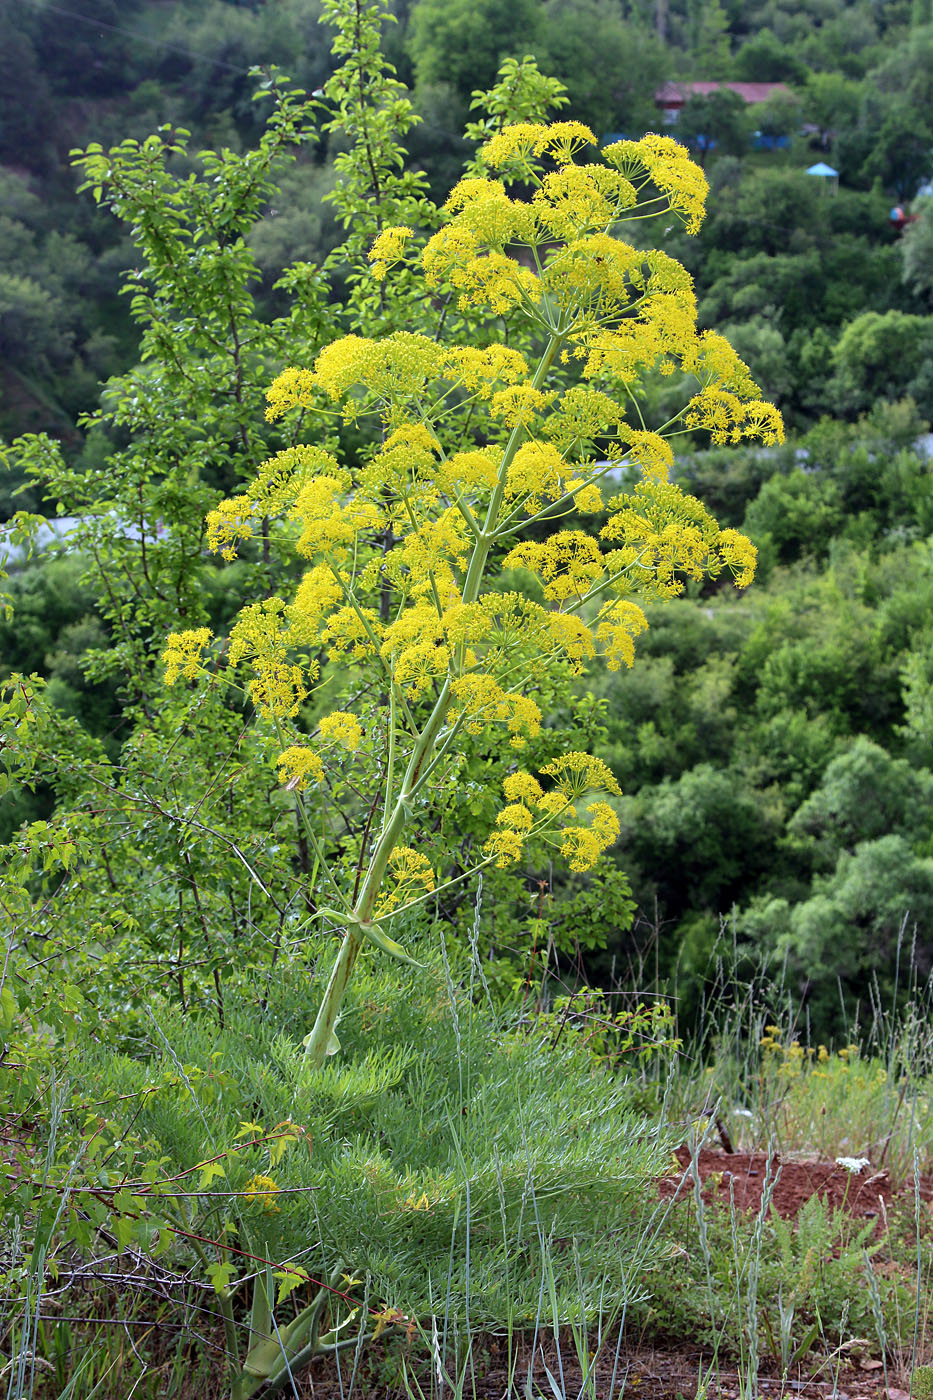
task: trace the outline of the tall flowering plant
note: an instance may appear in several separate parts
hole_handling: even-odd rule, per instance
[[[565,752],[534,772],[522,766],[522,751],[542,726],[536,683],[552,667],[581,672],[599,657],[612,669],[633,664],[635,638],[648,626],[641,603],[678,594],[686,580],[730,575],[739,588],[753,579],[755,549],[670,480],[673,435],[705,428],[714,442],[781,441],[782,421],[723,337],[697,330],[695,299],[689,274],[662,250],[637,248],[619,236],[626,223],[674,215],[693,233],[701,224],[707,187],[703,173],[673,139],[652,135],[599,149],[586,126],[571,121],[507,126],[480,150],[483,174],[460,181],[446,202],[444,224],[421,246],[409,227],[383,228],[369,253],[374,279],[417,270],[439,321],[437,336],[401,331],[377,340],[348,334],[322,350],[312,367],[288,368],[269,389],[267,417],[302,415],[321,439],[332,416],[349,425],[375,419],[378,441],[360,460],[342,461],[315,441],[279,452],[262,465],[247,492],[221,503],[207,518],[212,547],[230,559],[263,518],[277,517],[307,568],[293,597],[268,597],[242,608],[229,637],[228,674],[239,676],[275,743],[279,780],[303,796],[307,830],[330,892],[324,915],[343,936],[305,1051],[314,1067],[339,1047],[335,1033],[341,1002],[364,942],[406,959],[389,930],[400,915],[435,892],[437,873],[427,855],[409,843],[456,774],[465,734],[510,745],[516,759],[496,818],[473,868],[514,865],[530,849],[548,845],[575,870],[590,869],[620,832],[609,798],[619,790],[608,767],[586,752]],[[346,877],[328,858],[321,826],[334,786],[366,764],[374,775],[372,804],[361,818],[355,869]],[[311,733],[305,719],[310,691],[331,681],[336,669],[367,679],[359,695],[380,694],[379,706],[362,699],[321,716]],[[201,629],[170,635],[165,656],[169,682],[202,674],[212,635]],[[655,372],[686,385],[681,409],[665,423],[645,422],[639,384]],[[472,333],[470,345],[440,339],[452,303]]]

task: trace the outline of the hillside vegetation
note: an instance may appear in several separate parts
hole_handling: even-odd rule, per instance
[[[933,897],[933,33],[929,5],[635,0],[270,0],[266,3],[0,0],[0,919],[0,1251],[0,1374],[11,1400],[311,1393],[308,1367],[336,1396],[617,1398],[640,1376],[637,1348],[687,1341],[697,1394],[756,1400],[760,1373],[785,1388],[857,1363],[924,1400],[929,1368]],[[771,1212],[782,1162],[819,1155],[833,1189]],[[781,83],[763,104],[724,88],[689,96],[669,127],[654,96],[663,83]],[[711,1146],[762,1178],[749,1201]],[[48,548],[46,515],[68,533]]]

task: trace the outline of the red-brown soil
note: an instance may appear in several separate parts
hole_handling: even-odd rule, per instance
[[[889,1171],[868,1166],[856,1173],[832,1162],[813,1160],[783,1159],[776,1154],[733,1152],[703,1149],[699,1154],[697,1166],[706,1199],[734,1200],[736,1210],[758,1212],[765,1187],[772,1191],[771,1208],[785,1218],[793,1218],[813,1195],[818,1195],[832,1208],[845,1209],[858,1218],[883,1218],[893,1198],[906,1192],[913,1196],[914,1182],[899,1184],[892,1180]],[[658,1183],[662,1198],[689,1193],[693,1188],[690,1150],[682,1145],[675,1154],[686,1178],[670,1176]],[[933,1177],[927,1176],[919,1180],[919,1195],[926,1201],[933,1201]]]

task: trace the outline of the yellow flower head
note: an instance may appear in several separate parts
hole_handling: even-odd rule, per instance
[[[601,157],[630,178],[646,173],[662,196],[666,197],[670,211],[679,216],[689,233],[697,233],[704,217],[708,183],[702,170],[690,158],[687,149],[669,137],[649,133],[639,141],[621,141],[603,148]]]
[[[403,257],[407,243],[413,235],[412,229],[404,226],[384,228],[374,241],[369,253],[369,260],[373,264],[372,273],[376,280],[383,280],[389,267]]]
[[[240,1194],[247,1204],[261,1207],[266,1213],[279,1212],[280,1208],[275,1204],[275,1197],[280,1188],[272,1178],[259,1174],[255,1174],[248,1180]]]
[[[407,846],[397,846],[390,852],[387,875],[393,883],[391,887],[383,892],[377,910],[377,916],[381,916],[406,903],[420,894],[431,892],[435,886],[434,874],[430,863],[424,855]]]
[[[331,659],[347,654],[357,660],[376,654],[382,629],[378,613],[370,608],[357,609],[348,605],[337,609],[328,617],[320,635],[321,643],[329,648]]]
[[[474,492],[477,488],[492,489],[497,484],[499,464],[502,454],[500,449],[487,447],[456,453],[439,466],[437,478],[439,483],[445,490]]]
[[[508,126],[484,144],[480,152],[481,161],[494,170],[510,164],[517,159],[526,163],[533,157],[548,154],[559,164],[566,164],[573,160],[575,154],[586,146],[596,146],[596,138],[592,131],[582,123],[574,121],[564,121],[547,125],[536,123],[519,123]]]
[[[556,501],[566,494],[568,481],[572,474],[558,448],[552,444],[531,440],[519,447],[509,467],[506,488],[508,496],[523,500],[528,514],[535,514],[540,507],[540,500]],[[493,401],[493,412],[497,407],[496,401],[501,399],[503,395],[496,395]],[[511,415],[512,409],[511,403],[506,411]]]
[[[597,642],[603,653],[609,670],[618,671],[623,663],[630,668],[634,662],[634,637],[648,629],[647,619],[641,609],[629,600],[623,599],[611,603],[601,611],[595,632]]]
[[[514,384],[528,376],[528,365],[523,355],[515,349],[498,343],[482,348],[463,346],[449,347],[446,358],[445,376],[456,382],[462,383],[467,390],[478,394],[480,398],[489,398],[492,393],[492,386],[497,383]]]
[[[529,426],[540,415],[554,396],[526,384],[511,386],[494,394],[491,401],[490,410],[493,417],[502,419],[509,428],[520,425]]]
[[[499,828],[493,832],[483,846],[483,850],[486,855],[493,858],[497,868],[506,868],[510,865],[518,862],[521,858],[524,844],[522,833],[516,830],[507,828]]]
[[[754,577],[757,558],[757,549],[747,537],[732,529],[721,530],[716,543],[716,551],[724,566],[732,573],[736,588],[745,588],[751,583]]]
[[[530,810],[522,803],[510,803],[497,814],[496,821],[498,826],[522,833],[529,831],[534,823],[534,818]]]
[[[319,722],[319,732],[322,739],[334,741],[351,753],[359,748],[364,733],[356,716],[348,712],[336,711],[321,718]]]
[[[603,761],[592,755],[579,752],[569,752],[550,762],[539,770],[544,775],[554,777],[557,788],[567,797],[576,798],[590,791],[602,791],[616,795],[622,794],[618,783],[611,771]]]
[[[243,495],[221,501],[217,507],[209,512],[206,518],[208,546],[212,552],[219,552],[225,560],[230,561],[236,557],[237,544],[252,537],[253,530],[253,504],[248,496]]]
[[[506,798],[510,803],[523,802],[530,805],[535,805],[542,796],[542,787],[534,776],[524,771],[519,771],[504,778],[503,787]]]
[[[169,633],[166,644],[166,649],[161,658],[166,667],[165,681],[170,687],[181,677],[186,680],[196,680],[203,672],[204,666],[202,654],[214,634],[207,628],[198,628],[179,633]]]
[[[588,593],[593,584],[605,576],[605,563],[598,541],[583,531],[557,531],[544,541],[526,541],[513,548],[503,561],[506,568],[527,568],[542,581],[546,598],[559,601],[582,598]]]
[[[472,673],[455,679],[451,687],[456,702],[448,713],[448,724],[456,723],[462,716],[465,720],[467,732],[478,735],[492,724],[505,723],[511,735],[510,742],[516,748],[524,747],[527,737],[534,737],[541,731],[541,710],[530,697],[504,690],[491,674]]]
[[[279,781],[286,785],[289,790],[304,790],[312,784],[324,781],[324,767],[320,756],[311,749],[301,746],[291,746],[280,754],[276,761]]]
[[[290,367],[277,376],[267,391],[267,407],[265,415],[268,421],[274,422],[293,407],[311,408],[316,400],[313,377],[310,371],[302,368]]]

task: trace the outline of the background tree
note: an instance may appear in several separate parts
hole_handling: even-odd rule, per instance
[[[524,52],[533,47],[540,31],[540,7],[532,0],[478,0],[419,0],[412,12],[409,28],[409,50],[417,82],[430,84],[447,83],[466,103],[474,89],[491,87],[501,62],[519,47]]]
[[[533,48],[544,71],[559,75],[567,90],[571,110],[600,134],[615,132],[639,134],[656,123],[654,93],[666,74],[668,63],[656,37],[648,30],[623,19],[619,7],[610,0],[546,0],[540,11],[539,36]]]
[[[880,399],[910,394],[919,404],[923,414],[933,411],[933,387],[928,370],[933,339],[933,318],[909,315],[899,311],[867,312],[847,324],[833,351],[834,378],[832,389],[836,402],[843,411],[866,411]]]
[[[903,279],[929,303],[933,295],[933,199],[928,197],[919,201],[915,211],[918,217],[904,229],[900,246],[903,259]]]
[[[706,94],[693,94],[684,105],[678,117],[678,135],[696,150],[703,165],[710,150],[715,149],[722,154],[739,156],[747,149],[751,130],[751,122],[747,105],[739,95],[726,88]]]

